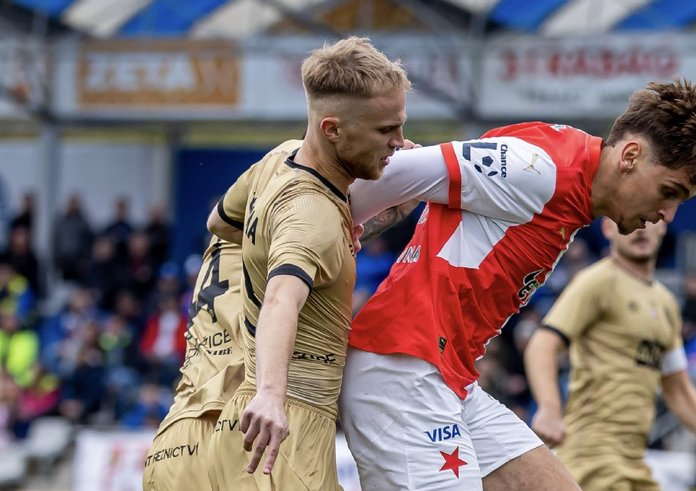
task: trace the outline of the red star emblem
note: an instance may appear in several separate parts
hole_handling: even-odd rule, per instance
[[[459,478],[459,468],[464,465],[467,465],[467,462],[459,458],[459,447],[456,447],[451,454],[441,451],[440,452],[445,461],[445,462],[440,469],[440,471],[450,470],[454,473],[457,478]]]

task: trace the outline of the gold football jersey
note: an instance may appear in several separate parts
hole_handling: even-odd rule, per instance
[[[352,293],[355,281],[355,261],[352,236],[352,224],[348,198],[315,170],[295,163],[292,154],[289,158],[279,153],[276,159],[283,159],[280,167],[272,160],[262,163],[251,178],[247,201],[237,197],[238,191],[234,185],[228,192],[223,203],[225,215],[238,220],[243,216],[244,229],[243,250],[243,320],[244,324],[246,383],[255,385],[255,332],[267,282],[274,275],[285,274],[297,276],[310,287],[310,294],[299,315],[297,336],[288,375],[288,396],[336,413],[336,403],[341,383],[351,317]]]
[[[646,447],[648,435],[655,415],[655,399],[661,376],[661,363],[665,354],[682,346],[680,314],[677,299],[658,281],[647,282],[624,269],[609,257],[580,272],[566,288],[544,320],[544,324],[559,331],[570,340],[571,377],[569,398],[565,412],[567,436],[558,453],[561,458],[570,459],[609,450],[613,453],[629,458],[641,458]]]

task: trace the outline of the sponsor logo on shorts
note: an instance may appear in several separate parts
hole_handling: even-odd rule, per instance
[[[292,356],[292,360],[306,360],[319,361],[325,364],[336,364],[336,359],[335,354],[329,353],[323,355],[317,354],[312,354],[295,351]]]
[[[198,455],[199,445],[199,441],[194,445],[185,444],[161,450],[147,456],[145,462],[145,467],[160,461],[167,459]]]
[[[214,432],[227,431],[234,431],[240,425],[237,419],[232,420],[230,419],[219,419],[215,425]]]
[[[433,443],[451,439],[462,435],[457,424],[452,424],[439,427],[424,432]]]
[[[445,461],[439,470],[441,472],[451,470],[454,474],[456,478],[459,478],[459,470],[461,466],[467,465],[467,462],[463,460],[459,457],[459,448],[458,446],[450,453],[440,451],[441,455]]]

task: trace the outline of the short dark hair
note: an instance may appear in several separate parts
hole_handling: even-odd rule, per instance
[[[684,79],[666,83],[651,82],[643,89],[635,92],[631,95],[627,109],[615,120],[608,137],[606,143],[612,146],[628,134],[640,135],[646,138],[651,145],[656,163],[674,169],[689,166],[690,181],[696,185],[696,89],[689,80]]]

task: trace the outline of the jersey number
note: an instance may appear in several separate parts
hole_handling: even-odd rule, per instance
[[[220,270],[221,246],[219,242],[214,244],[209,265],[204,278],[201,284],[206,286],[201,288],[197,296],[191,304],[189,310],[188,329],[192,326],[193,320],[202,309],[208,312],[213,322],[217,322],[217,318],[214,307],[214,299],[227,291],[229,284],[229,280],[220,281]]]

